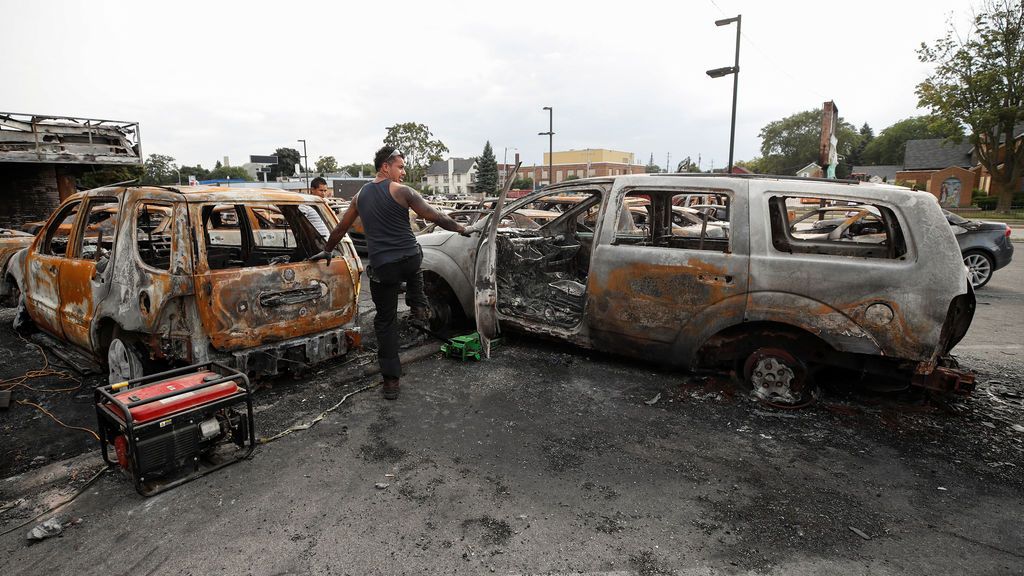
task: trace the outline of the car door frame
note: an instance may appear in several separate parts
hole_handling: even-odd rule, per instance
[[[88,229],[89,215],[94,205],[114,202],[118,209],[116,213],[118,219],[113,229],[108,263],[114,262],[119,228],[123,225],[122,197],[97,195],[84,198],[83,204],[84,209],[79,212],[87,217],[80,218],[72,233],[67,256],[60,266],[60,319],[64,340],[86,350],[91,350],[91,327],[96,305],[95,294],[99,282],[96,276],[96,260],[83,259],[81,255]]]
[[[58,338],[63,338],[63,330],[60,317],[60,268],[74,242],[75,230],[81,223],[83,210],[87,198],[83,197],[68,201],[58,208],[37,236],[25,259],[24,287],[22,291],[28,313],[37,327]],[[68,242],[62,255],[44,253],[52,239],[55,227],[59,227],[72,208],[77,208],[78,212],[68,235]]]
[[[617,179],[607,200],[592,256],[585,318],[591,346],[601,350],[673,364],[693,365],[698,348],[712,335],[743,320],[749,283],[749,206],[747,200],[748,182],[744,179],[655,176],[642,179],[635,178]],[[732,201],[728,251],[615,244],[619,212],[630,209],[623,203],[627,193],[646,190],[679,191],[675,194],[728,194]]]

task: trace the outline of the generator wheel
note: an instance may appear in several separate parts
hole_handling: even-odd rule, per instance
[[[125,337],[122,333],[118,333],[112,339],[108,348],[107,356],[108,374],[108,380],[110,384],[136,379],[144,376],[144,365],[141,355],[130,339]]]

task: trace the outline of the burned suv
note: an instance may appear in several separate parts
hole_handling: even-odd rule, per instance
[[[18,306],[16,329],[36,328],[108,368],[111,383],[138,377],[158,363],[193,363],[221,359],[254,376],[307,366],[345,353],[359,339],[357,301],[362,266],[350,243],[339,244],[340,255],[329,266],[305,260],[322,249],[324,242],[309,219],[317,216],[332,228],[337,218],[322,198],[273,190],[196,187],[184,189],[130,186],[99,188],[71,196],[56,210],[28,248],[15,254],[7,267],[0,290]]]
[[[479,240],[441,231],[417,237],[423,248],[425,279],[438,327],[475,314],[484,343],[501,325],[590,348],[650,360],[660,365],[721,366],[735,370],[763,400],[794,404],[806,398],[819,367],[840,366],[946,392],[970,390],[974,377],[958,370],[948,353],[968,330],[976,303],[953,235],[934,196],[893,186],[828,180],[678,174],[625,176],[565,182],[508,203]],[[536,228],[520,229],[498,226],[516,212],[542,206],[549,197],[576,196],[576,201],[557,218]],[[674,204],[689,195],[715,199],[717,220],[698,210],[700,225],[678,226]]]

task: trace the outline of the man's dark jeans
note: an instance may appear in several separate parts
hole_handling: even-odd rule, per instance
[[[397,320],[398,293],[402,282],[406,283],[406,304],[412,308],[427,308],[428,303],[424,293],[424,284],[421,270],[422,254],[418,254],[376,267],[371,267],[369,271],[371,296],[376,309],[374,327],[378,349],[378,360],[383,378],[398,378],[402,375],[399,357],[399,328]]]

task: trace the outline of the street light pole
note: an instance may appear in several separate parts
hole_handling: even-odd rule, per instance
[[[554,183],[553,164],[553,110],[551,106],[546,106],[542,109],[549,111],[549,131],[537,133],[540,135],[549,135],[549,163],[548,161],[549,174],[548,185],[550,186]]]
[[[724,26],[735,22],[737,26],[736,31],[736,42],[734,66],[714,69],[706,72],[711,78],[718,78],[727,75],[732,74],[734,78],[732,101],[729,155],[727,174],[731,174],[733,166],[736,116],[739,66],[739,59],[741,28],[741,14],[735,17],[723,19],[715,21],[716,26]]]
[[[302,163],[304,175],[307,190],[309,189],[308,168],[308,160],[306,146],[306,139],[300,139],[296,141],[303,143],[303,165]]]

